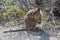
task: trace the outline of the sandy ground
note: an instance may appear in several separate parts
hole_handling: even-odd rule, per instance
[[[46,33],[43,31],[33,32],[35,31],[25,31],[13,32],[7,33],[3,33],[4,30],[10,30],[6,27],[1,26],[0,29],[0,40],[60,40],[60,37],[54,36],[50,36]],[[22,26],[21,24],[20,26]]]

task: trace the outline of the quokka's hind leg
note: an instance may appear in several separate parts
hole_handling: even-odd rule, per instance
[[[29,29],[34,30],[35,30],[36,24],[37,23],[33,23],[29,22],[32,24],[28,24],[26,27],[27,30],[31,30]]]
[[[35,30],[36,24],[36,22],[32,20],[27,20],[26,18],[25,22],[25,26],[27,30],[31,30],[29,29],[34,30]]]

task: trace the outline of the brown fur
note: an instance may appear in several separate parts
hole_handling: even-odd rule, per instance
[[[40,12],[40,8],[38,11],[38,8],[34,8],[36,9],[32,9],[27,12],[24,18],[24,21],[26,29],[29,29],[27,30],[31,29],[35,30],[36,28],[36,24],[39,23],[41,24],[42,14]]]

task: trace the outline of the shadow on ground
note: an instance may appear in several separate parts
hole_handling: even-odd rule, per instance
[[[30,39],[31,40],[32,40],[32,37],[30,35],[37,37],[36,38],[36,39],[33,40],[37,40],[37,38],[39,38],[38,40],[49,40],[49,35],[42,30],[38,31],[27,31],[28,35]]]

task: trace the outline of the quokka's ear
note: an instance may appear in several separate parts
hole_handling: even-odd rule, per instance
[[[36,10],[40,11],[40,7]]]
[[[38,8],[38,11],[40,11],[40,8]]]

